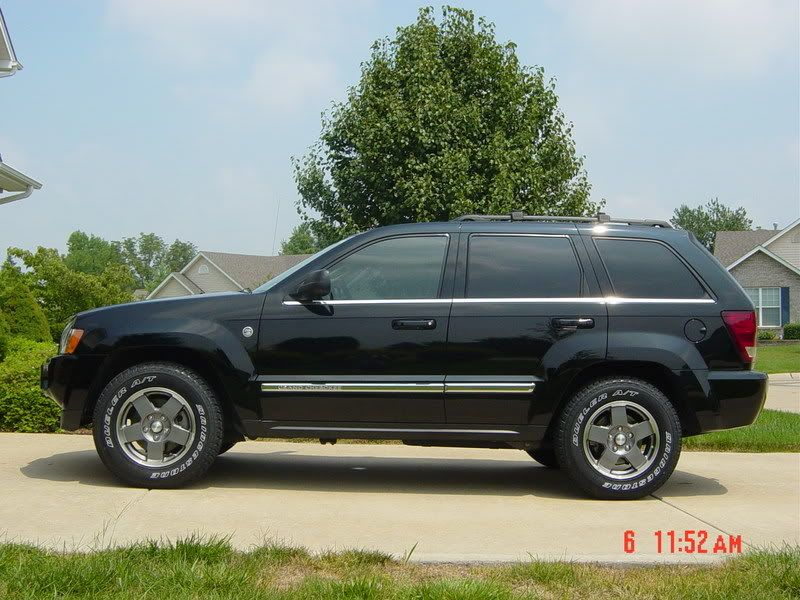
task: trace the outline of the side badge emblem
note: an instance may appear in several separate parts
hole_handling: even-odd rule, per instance
[[[254,333],[254,329],[250,326],[247,326],[242,329],[242,335],[247,338],[251,337]]]

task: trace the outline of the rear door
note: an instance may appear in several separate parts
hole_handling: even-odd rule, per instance
[[[607,326],[606,309],[582,242],[573,226],[560,224],[543,225],[536,228],[506,224],[479,231],[476,225],[465,225],[462,234],[448,341],[449,366],[446,381],[445,403],[448,423],[473,423],[536,424],[536,399],[549,379],[571,368],[579,368],[605,357]],[[543,407],[541,419],[545,425],[549,419],[549,407]]]

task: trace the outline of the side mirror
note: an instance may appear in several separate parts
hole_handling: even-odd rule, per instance
[[[321,298],[329,294],[331,287],[329,270],[315,270],[308,274],[306,278],[301,282],[294,292],[288,294],[294,299],[301,302],[310,302]]]

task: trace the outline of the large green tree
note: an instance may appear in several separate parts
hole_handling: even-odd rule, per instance
[[[321,249],[318,241],[311,227],[311,223],[305,221],[294,228],[289,238],[281,243],[280,255],[291,255],[312,254]]]
[[[732,209],[720,203],[718,198],[714,198],[705,205],[692,208],[684,204],[675,210],[670,220],[673,225],[692,232],[704,246],[705,246],[713,253],[716,233],[718,231],[732,231],[749,230],[752,226],[752,221],[743,207]]]
[[[135,282],[138,287],[153,290],[171,271],[180,271],[197,253],[197,249],[192,243],[175,240],[170,246],[160,237],[153,233],[141,233],[138,237],[122,239],[121,250],[125,262],[131,270]]]
[[[53,339],[58,339],[63,328],[70,316],[83,310],[130,301],[133,283],[130,271],[123,265],[110,265],[99,275],[93,275],[70,269],[57,250],[40,247],[34,252],[11,247],[8,252],[9,259],[17,259],[26,269],[21,275],[46,315]]]
[[[334,104],[331,114],[324,116],[321,137],[305,157],[295,161],[295,177],[300,196],[299,209],[323,244],[359,230],[392,223],[449,219],[464,213],[507,213],[516,208],[537,214],[578,215],[594,213],[599,207],[589,200],[590,187],[571,134],[571,126],[559,109],[553,81],[546,78],[542,68],[521,66],[512,43],[497,43],[493,25],[481,18],[476,21],[471,11],[446,7],[439,22],[432,8],[422,8],[415,23],[398,29],[395,38],[376,41],[370,58],[363,64],[360,82],[348,92],[347,102]]]
[[[106,240],[98,236],[80,231],[74,231],[69,237],[67,243],[67,253],[64,258],[64,262],[70,269],[99,276],[109,265],[125,264],[119,242]]]

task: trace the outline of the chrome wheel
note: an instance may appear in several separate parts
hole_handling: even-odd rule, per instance
[[[657,423],[651,414],[643,407],[631,401],[616,401],[604,405],[591,416],[584,430],[583,439],[584,454],[594,469],[606,477],[623,480],[634,478],[648,469],[654,461],[659,449],[660,439]]]
[[[128,458],[141,465],[151,467],[163,467],[177,462],[189,451],[196,434],[196,427],[194,414],[188,402],[179,394],[167,388],[153,387],[137,391],[126,399],[118,414],[116,425],[116,433],[121,447]]]

